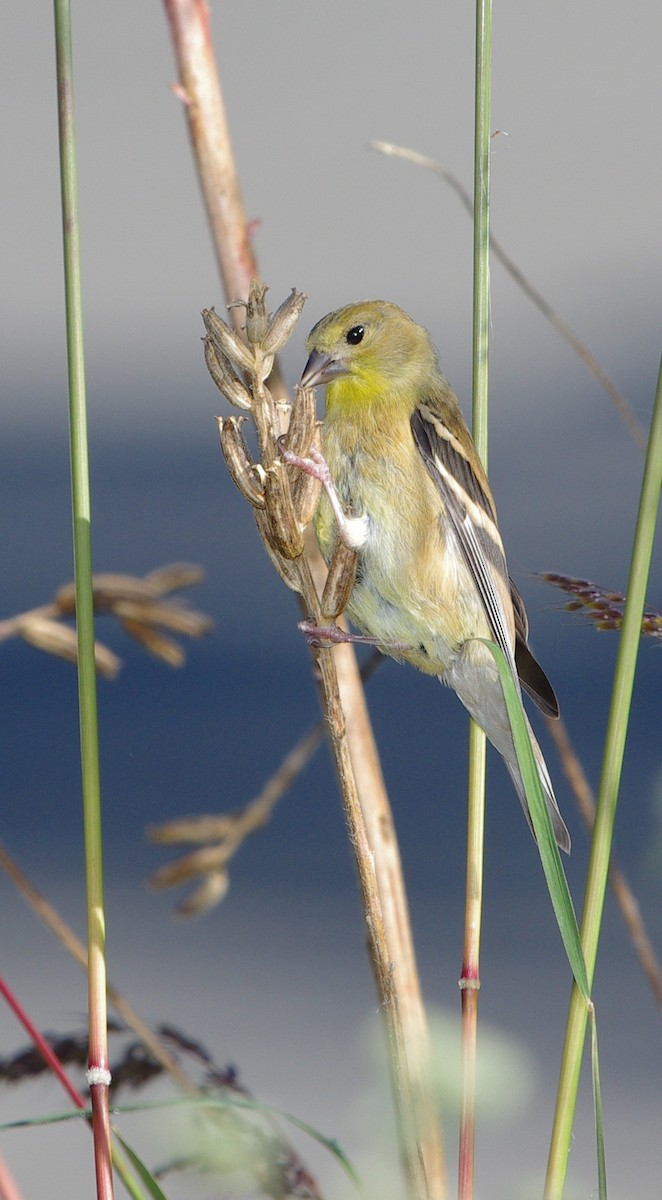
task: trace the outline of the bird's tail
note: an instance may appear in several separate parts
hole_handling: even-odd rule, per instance
[[[470,714],[485,732],[489,740],[501,755],[510,774],[532,833],[534,833],[523,781],[519,768],[508,713],[499,678],[489,652],[485,651],[486,658],[480,663],[473,662],[468,671],[466,656],[459,656],[452,669],[439,679],[451,685]],[[539,777],[551,820],[556,841],[560,849],[569,853],[571,844],[570,836],[560,813],[544,758],[527,717],[524,712],[525,720],[538,770]]]
[[[544,758],[527,718],[526,719],[527,726],[542,788],[551,820],[555,838],[558,846],[567,853],[570,853],[571,841],[568,830],[561,816]],[[502,756],[513,781],[516,790],[532,833],[534,833],[524,786],[516,756],[511,759],[502,752]]]

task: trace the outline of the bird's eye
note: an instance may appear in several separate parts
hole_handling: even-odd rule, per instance
[[[363,340],[365,329],[363,325],[359,324],[351,328],[346,335],[346,342],[353,346],[358,345]]]

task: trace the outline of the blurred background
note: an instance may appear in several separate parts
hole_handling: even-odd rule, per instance
[[[203,366],[201,308],[224,305],[192,163],[164,11],[119,0],[114,5],[73,5],[95,570],[142,573],[168,561],[198,562],[208,574],[190,600],[215,619],[214,634],[187,647],[187,664],[177,671],[147,657],[104,618],[97,632],[125,661],[117,682],[99,681],[110,977],[150,1022],[171,1021],[205,1042],[218,1062],[234,1062],[253,1093],[338,1138],[377,1195],[399,1195],[387,1084],[377,1049],[379,1024],[343,819],[325,747],[231,867],[232,889],[220,908],[194,924],[173,921],[175,895],[148,893],[143,883],[169,854],[145,843],[145,827],[174,816],[233,809],[254,796],[293,742],[317,717],[316,698],[295,602],[265,558],[248,509],[224,473],[213,417],[227,408]],[[255,249],[274,309],[294,284],[309,295],[302,322],[282,358],[291,385],[303,367],[306,331],[328,310],[360,298],[393,299],[429,329],[466,414],[470,412],[472,227],[456,196],[434,175],[366,148],[381,138],[430,154],[472,186],[474,16],[470,5],[317,4],[253,2],[211,6],[212,25],[245,204],[256,225]],[[647,427],[660,355],[659,5],[570,2],[529,8],[504,0],[494,15],[492,227],[497,239],[593,351]],[[490,473],[512,573],[528,605],[534,649],[554,682],[566,722],[593,786],[597,786],[617,641],[561,611],[561,596],[531,577],[543,569],[581,575],[613,588],[625,587],[643,460],[619,415],[585,368],[495,262],[492,273]],[[0,246],[2,265],[1,618],[43,603],[72,575],[63,294],[52,13],[13,4],[3,20],[0,122],[5,165]],[[484,1083],[485,1111],[478,1135],[477,1196],[505,1200],[540,1193],[570,982],[535,849],[506,773],[491,755],[481,1002],[484,1045],[510,1064]],[[400,838],[422,976],[446,1057],[457,1045],[461,959],[467,723],[460,703],[431,680],[386,660],[369,685],[368,697]],[[14,640],[1,646],[3,842],[84,938],[84,891],[75,671]],[[596,980],[610,1189],[615,1200],[659,1190],[662,1052],[659,1016],[609,898]],[[615,844],[658,946],[661,942],[662,798],[659,647],[642,642]],[[84,1028],[85,981],[2,878],[3,972],[42,1029]],[[93,1174],[86,1129],[5,1132],[3,1150],[27,1198],[46,1185],[53,1200],[89,1196]],[[567,1195],[588,1197],[596,1190],[589,1073],[582,1082]],[[567,875],[579,910],[587,863],[586,840],[551,744],[540,735],[574,844]],[[0,1120],[65,1108],[53,1084],[0,1089]],[[297,1139],[329,1197],[350,1195],[349,1186],[325,1151]],[[139,1147],[151,1164],[167,1157],[162,1122],[141,1128]],[[26,1041],[14,1018],[1,1011],[0,1055]],[[658,539],[649,598],[662,607],[662,571]],[[446,1146],[453,1178],[455,1147],[451,1115]]]

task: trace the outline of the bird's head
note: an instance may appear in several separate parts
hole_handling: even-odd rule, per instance
[[[364,301],[346,306],[326,316],[313,327],[306,344],[309,356],[301,378],[301,386],[312,387],[328,384],[327,403],[335,396],[358,401],[383,395],[387,391],[409,390],[436,368],[436,357],[428,333],[397,306],[386,301]]]

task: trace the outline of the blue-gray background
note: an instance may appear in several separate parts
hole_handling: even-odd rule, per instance
[[[307,655],[296,628],[297,608],[264,557],[248,511],[223,472],[213,418],[225,406],[208,379],[201,355],[199,309],[223,303],[194,176],[163,12],[123,1],[112,6],[75,6],[74,23],[95,568],[141,573],[173,559],[200,562],[208,573],[194,600],[217,624],[178,672],[143,656],[105,620],[98,631],[125,660],[120,680],[100,685],[110,975],[150,1021],[172,1020],[206,1041],[219,1061],[233,1060],[254,1092],[340,1138],[379,1195],[398,1195],[383,1069],[370,1057],[378,1021],[339,803],[325,750],[232,866],[232,888],[221,909],[195,925],[172,924],[170,896],[146,894],[142,881],[166,856],[145,844],[144,827],[170,816],[233,808],[251,797],[317,711]],[[306,330],[331,307],[366,296],[394,299],[430,329],[467,413],[470,388],[471,225],[456,199],[436,177],[365,150],[370,138],[393,139],[436,157],[471,182],[473,6],[283,3],[255,2],[212,8],[213,25],[246,208],[260,222],[255,248],[275,306],[294,283],[311,297],[282,365],[289,383],[299,378]],[[647,425],[660,352],[659,7],[646,0],[631,7],[576,2],[525,10],[508,0],[495,12],[493,229],[516,260],[595,352]],[[492,279],[492,419],[490,471],[512,572],[527,600],[536,650],[554,680],[568,726],[593,784],[597,783],[616,642],[557,609],[558,596],[531,580],[533,570],[561,570],[624,587],[642,458],[598,385],[495,263]],[[1,224],[2,431],[1,480],[2,616],[42,603],[71,573],[66,387],[51,13],[15,6],[5,17],[2,47],[3,218]],[[511,1093],[509,1112],[488,1111],[479,1132],[479,1197],[534,1195],[544,1162],[569,984],[536,855],[505,772],[491,760],[481,1009],[487,1029],[518,1043],[519,1084],[497,1072],[497,1111]],[[386,662],[370,684],[369,698],[401,841],[426,996],[444,1009],[456,1041],[461,950],[466,722],[454,697],[408,669]],[[1,652],[3,840],[82,934],[83,879],[75,672],[17,643],[6,643]],[[596,983],[612,1196],[654,1195],[662,1179],[659,1018],[609,899]],[[660,944],[660,659],[656,646],[643,647],[617,826],[617,848]],[[64,1029],[83,1022],[84,982],[3,881],[3,972],[43,1027]],[[53,1198],[88,1196],[92,1178],[85,1132],[5,1134],[4,1149],[28,1197],[47,1184]],[[589,1197],[594,1188],[588,1080],[584,1082],[571,1161],[572,1194]],[[551,746],[544,742],[575,847],[567,871],[579,907],[586,868],[586,844]],[[2,1119],[63,1106],[50,1084],[1,1096]],[[335,1166],[304,1143],[329,1196],[348,1194]],[[1,1014],[3,1053],[24,1041],[12,1018]],[[139,1134],[147,1157],[166,1157],[152,1124]],[[662,577],[658,545],[649,594],[660,604]]]

